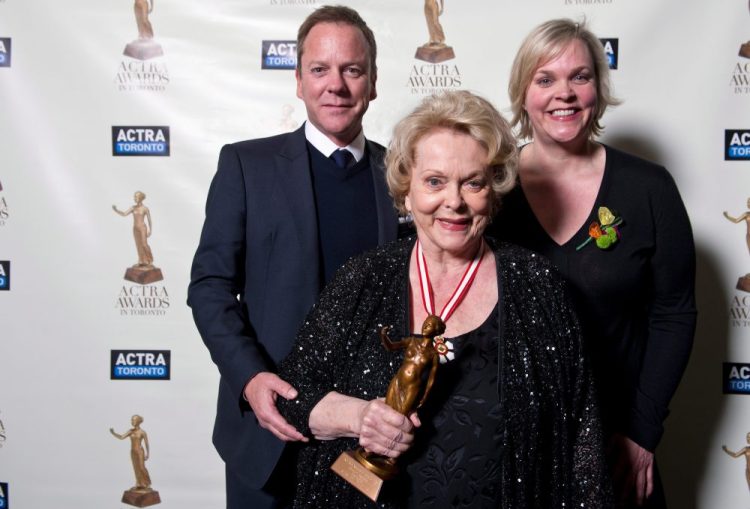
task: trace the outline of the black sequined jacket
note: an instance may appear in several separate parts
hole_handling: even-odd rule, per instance
[[[584,357],[578,323],[571,310],[561,279],[545,259],[511,244],[494,245],[499,291],[499,394],[505,425],[502,456],[502,508],[597,508],[610,506],[610,486],[602,451],[602,436],[590,373]],[[349,261],[328,285],[299,332],[295,346],[281,366],[279,375],[298,389],[299,397],[290,403],[279,398],[279,410],[299,430],[309,436],[308,417],[313,407],[331,390],[367,400],[383,396],[402,359],[402,352],[387,352],[380,344],[378,332],[383,326],[392,326],[391,337],[410,335],[407,322],[409,260],[414,238],[400,240]],[[357,448],[357,439],[340,439],[329,441],[311,441],[299,449],[294,507],[374,507],[370,501],[339,478],[329,467],[342,451]],[[386,483],[377,505],[381,507],[400,507],[408,497],[395,479]]]

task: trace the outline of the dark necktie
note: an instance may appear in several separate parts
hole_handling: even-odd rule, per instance
[[[330,157],[340,169],[346,169],[353,158],[353,155],[348,150],[344,149],[340,149],[333,152]]]

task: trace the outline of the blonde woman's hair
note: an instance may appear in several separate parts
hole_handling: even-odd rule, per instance
[[[511,124],[516,127],[520,138],[529,139],[533,137],[532,128],[528,114],[524,108],[527,91],[537,69],[542,65],[553,60],[565,51],[571,42],[578,40],[584,44],[592,58],[597,101],[593,117],[587,129],[589,139],[601,134],[603,127],[600,121],[607,107],[620,104],[620,100],[614,97],[611,91],[608,60],[600,40],[587,28],[585,20],[581,22],[576,22],[570,19],[554,19],[537,26],[523,41],[517,53],[512,67],[508,89],[511,102],[512,117]]]
[[[417,143],[433,129],[444,128],[467,134],[487,150],[487,165],[491,175],[491,183],[493,192],[492,211],[496,211],[499,206],[502,196],[511,190],[515,184],[517,168],[517,155],[516,142],[509,124],[494,107],[491,103],[479,96],[467,91],[450,91],[426,97],[420,105],[395,126],[392,139],[386,157],[386,181],[395,206],[401,214],[406,215],[405,200],[410,188],[412,168],[415,164],[415,151]]]

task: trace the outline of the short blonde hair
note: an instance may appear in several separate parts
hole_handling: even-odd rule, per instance
[[[596,88],[597,102],[592,120],[587,128],[589,139],[601,134],[603,127],[600,121],[607,107],[620,104],[620,100],[614,97],[611,91],[608,60],[600,40],[587,28],[585,20],[579,23],[569,19],[554,19],[537,26],[523,41],[517,53],[512,67],[508,89],[513,116],[511,122],[514,127],[520,126],[518,133],[520,138],[531,139],[533,134],[529,117],[524,107],[527,92],[537,68],[561,55],[572,41],[579,40],[586,46],[593,61],[594,83]]]
[[[498,209],[502,196],[511,190],[515,184],[517,168],[517,153],[516,142],[509,124],[488,101],[477,95],[467,91],[448,91],[425,98],[417,108],[395,125],[392,139],[386,157],[386,176],[387,184],[395,206],[401,214],[406,215],[405,200],[410,188],[411,178],[411,171],[415,163],[415,151],[417,143],[429,132],[438,128],[446,128],[466,134],[482,145],[488,152],[487,166],[490,171],[493,192],[492,213]]]

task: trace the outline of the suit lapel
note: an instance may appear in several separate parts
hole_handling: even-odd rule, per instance
[[[303,126],[289,135],[287,142],[283,145],[275,159],[277,174],[286,198],[286,203],[291,211],[300,242],[303,259],[307,260],[310,265],[320,267],[317,216],[307,148]]]
[[[397,238],[398,218],[386,184],[384,166],[384,160],[385,154],[383,150],[368,140],[367,141],[367,152],[369,156],[375,191],[375,202],[377,211],[378,223],[378,244],[381,245]]]

